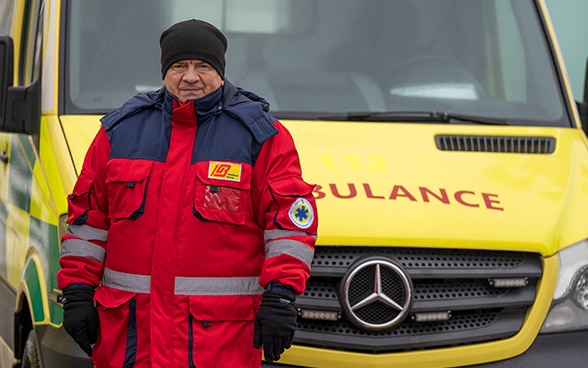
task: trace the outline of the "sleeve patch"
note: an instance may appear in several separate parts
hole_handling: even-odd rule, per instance
[[[313,224],[314,218],[314,212],[312,207],[310,203],[306,199],[302,198],[298,198],[291,206],[288,212],[289,217],[293,224],[299,228],[303,229],[307,229]]]

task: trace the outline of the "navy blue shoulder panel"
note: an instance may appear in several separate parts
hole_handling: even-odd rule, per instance
[[[195,144],[192,159],[192,163],[206,161],[215,161],[213,160],[240,162],[253,165],[261,147],[250,130],[238,120],[227,114],[220,114],[198,125]]]
[[[158,106],[160,109],[164,101],[165,93],[165,88],[161,87],[159,90],[147,93],[141,93],[134,96],[117,109],[107,114],[100,119],[105,130],[109,130],[124,119],[144,109]]]
[[[139,94],[129,100],[118,109],[108,114],[101,119],[102,124],[108,135],[111,147],[111,158],[147,159],[161,162],[165,162],[169,146],[169,140],[171,136],[171,114],[163,107],[164,99],[164,89],[147,94]]]
[[[278,132],[273,124],[275,119],[268,114],[269,104],[262,98],[252,93],[236,87],[226,80],[223,92],[223,107],[219,114],[215,113],[204,121],[199,122],[192,157],[192,162],[215,160],[226,160],[254,164],[262,144]],[[109,137],[111,146],[111,158],[145,159],[165,162],[168,152],[172,126],[170,97],[164,88],[147,94],[137,94],[119,108],[103,117],[101,122]]]
[[[224,110],[234,118],[238,120],[249,129],[260,145],[279,131],[275,128],[273,124],[276,119],[269,115],[269,103],[261,97],[253,93],[237,87],[225,80],[223,99],[225,102]]]
[[[274,119],[267,112],[269,105],[264,99],[252,93],[236,87],[225,79],[222,100],[222,113],[214,114],[205,121],[198,125],[195,147],[192,158],[192,163],[213,160],[223,160],[247,163],[253,165],[259,153],[262,144],[279,131],[273,126]]]
[[[107,132],[110,141],[111,149],[110,158],[146,159],[165,163],[166,159],[171,135],[171,118],[165,118],[161,110],[155,109],[148,109],[141,111],[126,118],[123,123],[117,124],[110,128]]]

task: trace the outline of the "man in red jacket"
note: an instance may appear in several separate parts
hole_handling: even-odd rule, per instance
[[[311,186],[302,179],[299,159],[292,137],[283,125],[267,113],[268,105],[264,99],[234,86],[224,76],[227,39],[216,27],[199,20],[188,20],[174,25],[162,33],[160,40],[163,89],[149,93],[137,95],[101,120],[102,126],[87,152],[81,173],[69,198],[69,232],[63,236],[58,283],[63,292],[64,328],[93,360],[96,367],[260,367],[262,346],[266,361],[275,361],[291,345],[296,327],[295,295],[302,293],[309,275],[317,231],[317,214]]]

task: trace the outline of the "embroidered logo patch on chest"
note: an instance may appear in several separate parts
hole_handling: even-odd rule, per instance
[[[241,174],[242,168],[241,164],[230,163],[226,162],[213,161],[209,162],[208,175],[209,178],[239,182],[241,181]]]
[[[309,228],[312,224],[314,219],[314,215],[313,208],[307,200],[303,198],[298,198],[291,206],[288,212],[289,217],[292,222],[298,227],[304,229]]]

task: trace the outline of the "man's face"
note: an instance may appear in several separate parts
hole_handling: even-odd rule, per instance
[[[213,66],[203,61],[197,60],[182,60],[172,64],[166,72],[163,82],[168,91],[174,95],[182,102],[193,99],[200,98],[215,91],[220,87],[224,85],[224,81]]]

